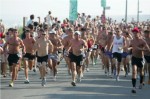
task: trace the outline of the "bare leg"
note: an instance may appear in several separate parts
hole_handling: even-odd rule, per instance
[[[75,82],[77,73],[76,68],[76,64],[73,62],[71,62],[72,66],[72,81]]]
[[[27,60],[24,60],[24,70],[26,79],[28,79],[28,64]]]
[[[29,60],[28,63],[29,61],[29,65],[28,65],[30,70],[32,70],[34,63],[33,65],[34,61],[35,60]]]

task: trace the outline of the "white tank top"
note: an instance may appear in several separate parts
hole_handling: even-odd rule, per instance
[[[117,37],[115,36],[114,35],[113,46],[112,53],[116,52],[119,53],[123,53],[123,48],[122,50],[123,47],[123,39],[122,35],[120,39],[115,38]],[[121,49],[121,50],[119,49],[120,47]]]

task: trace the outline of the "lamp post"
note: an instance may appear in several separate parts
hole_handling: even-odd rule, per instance
[[[102,19],[102,23],[105,23],[106,19],[105,12],[106,8],[105,10],[106,6],[106,0],[101,0],[101,7],[103,7]]]
[[[137,9],[137,22],[139,22],[139,0],[138,0]]]
[[[27,22],[27,17],[23,17],[23,27],[25,27]]]
[[[128,4],[128,0],[126,0],[126,4],[125,15],[125,23],[127,23],[127,12]]]

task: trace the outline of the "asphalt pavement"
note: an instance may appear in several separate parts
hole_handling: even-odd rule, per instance
[[[116,81],[115,78],[110,78],[110,76],[105,76],[103,68],[102,70],[102,65],[99,60],[96,66],[95,64],[94,66],[90,65],[90,71],[88,72],[85,71],[84,76],[81,82],[77,84],[76,88],[71,85],[71,77],[72,76],[68,75],[67,68],[64,61],[62,61],[60,65],[59,67],[58,65],[58,72],[56,81],[54,81],[49,70],[47,76],[47,83],[45,87],[41,87],[41,80],[39,75],[39,71],[35,72],[31,71],[29,71],[29,77],[30,83],[28,84],[24,84],[25,78],[24,73],[23,71],[19,71],[19,75],[17,80],[15,82],[14,87],[10,87],[8,86],[11,78],[10,76],[5,77],[7,78],[0,77],[1,81],[0,91],[1,99],[150,99],[150,85],[146,84],[145,85],[142,89],[138,89],[139,81],[138,79],[137,82],[137,91],[136,95],[131,93],[132,86],[131,77],[131,73],[126,77],[124,77],[124,71],[121,71],[120,80],[121,81]],[[147,80],[148,76],[147,78],[146,76],[146,82]]]

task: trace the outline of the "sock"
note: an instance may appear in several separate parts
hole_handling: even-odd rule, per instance
[[[132,84],[134,88],[136,85],[136,79],[134,78],[132,78]]]
[[[143,82],[144,76],[142,75],[140,75],[140,84],[144,83]]]

